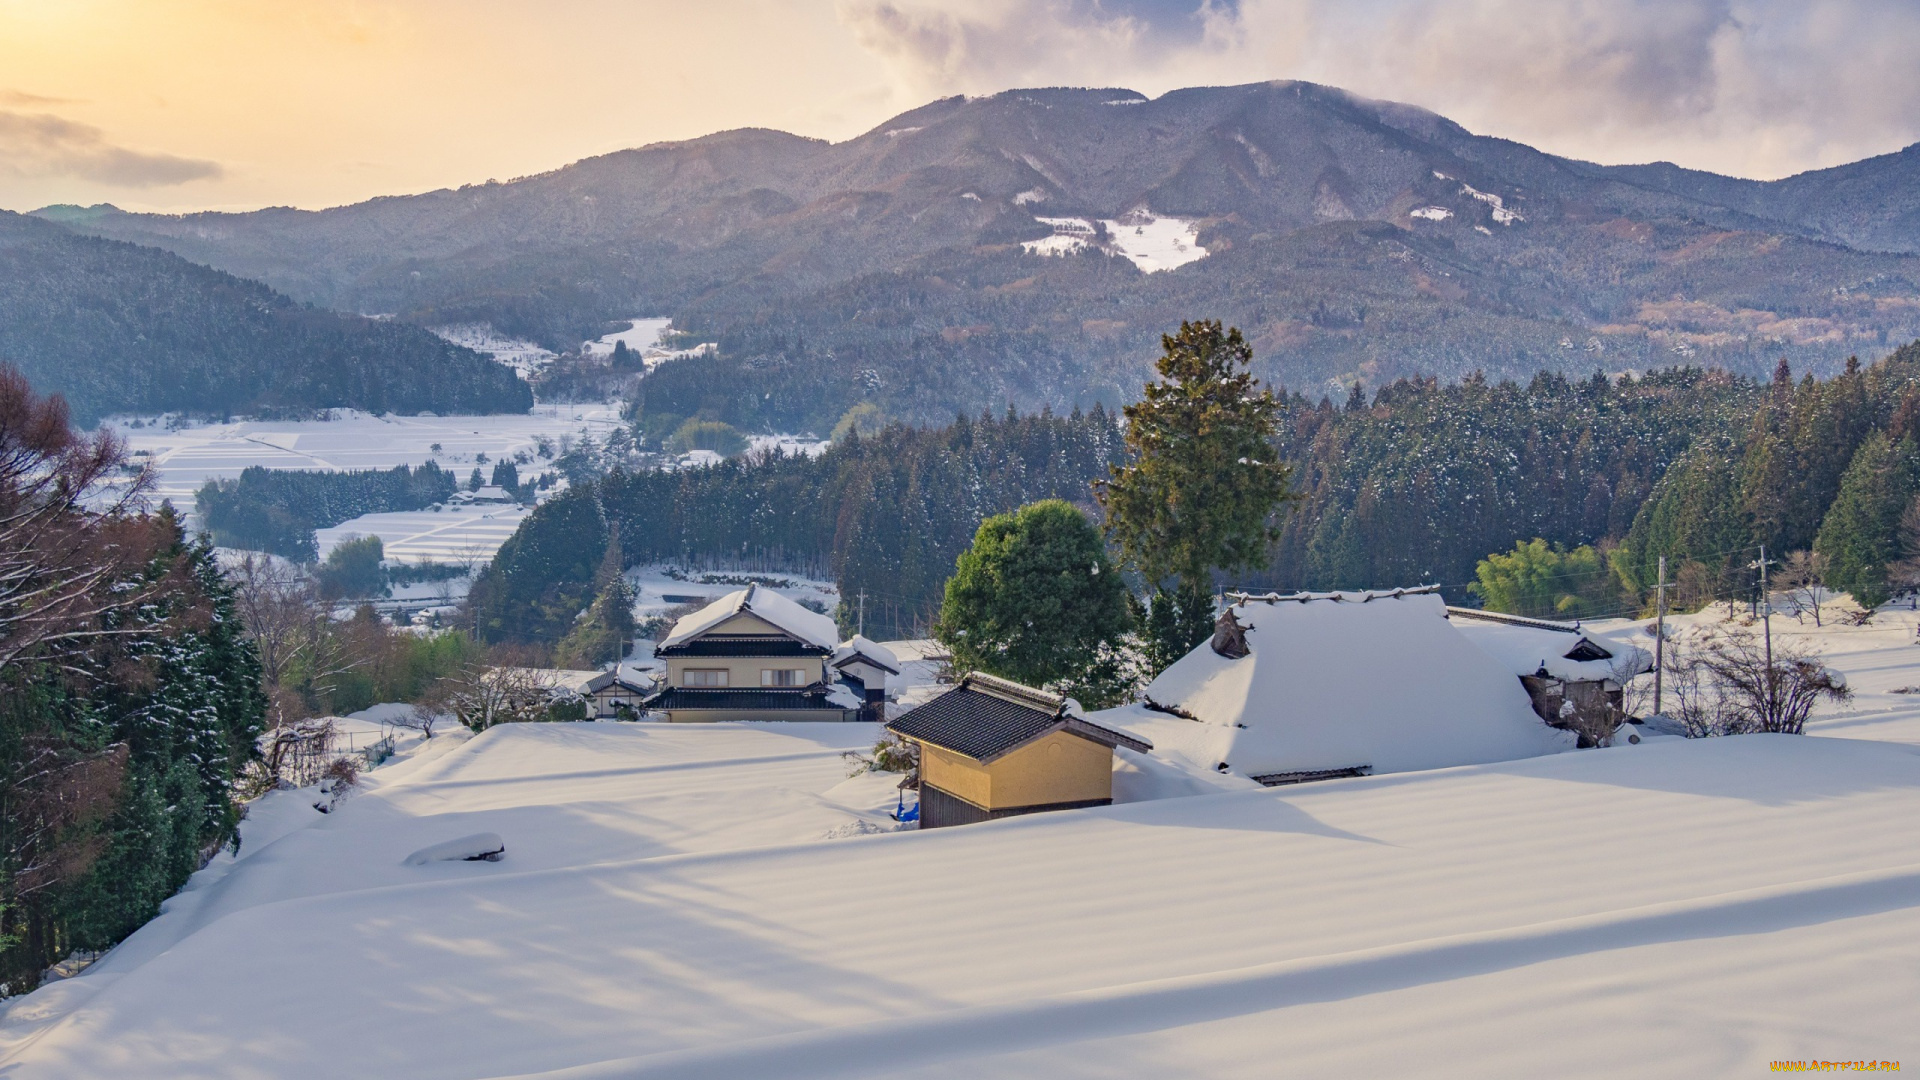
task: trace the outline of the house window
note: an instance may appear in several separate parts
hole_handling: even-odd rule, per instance
[[[683,674],[682,685],[691,688],[719,688],[728,686],[728,669],[684,669]]]
[[[768,687],[797,687],[802,685],[802,678],[803,672],[799,669],[761,669],[761,685]]]

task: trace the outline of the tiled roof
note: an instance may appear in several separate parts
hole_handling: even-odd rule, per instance
[[[655,655],[659,657],[693,657],[704,656],[759,657],[827,656],[833,651],[824,647],[782,636],[766,635],[726,635],[708,634],[656,649]]]
[[[976,673],[966,676],[958,686],[888,723],[889,730],[988,763],[1055,730],[1065,730],[1108,746],[1123,745],[1145,753],[1151,744],[1100,726],[1071,713],[1065,699],[1015,683]]]
[[[829,702],[823,690],[817,689],[798,691],[742,688],[732,689],[710,689],[667,688],[642,703],[647,709],[674,710],[782,711],[813,710],[838,713],[848,711]]]

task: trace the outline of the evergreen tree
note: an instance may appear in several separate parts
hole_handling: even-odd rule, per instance
[[[1102,707],[1112,690],[1094,688],[1096,666],[1116,652],[1131,623],[1124,585],[1108,557],[1100,531],[1077,509],[1058,499],[1033,503],[1012,513],[988,517],[979,526],[973,544],[956,559],[953,576],[947,580],[935,636],[950,648],[956,664],[1032,685],[1058,687],[1083,698],[1083,705]]]
[[[555,648],[556,667],[584,670],[597,669],[623,658],[630,652],[636,627],[633,612],[636,597],[624,574],[623,558],[617,528],[610,535],[605,554],[594,576],[594,601]]]
[[[1133,457],[1129,464],[1111,467],[1109,478],[1097,485],[1097,495],[1107,514],[1107,532],[1117,542],[1124,563],[1135,567],[1155,589],[1174,588],[1184,597],[1211,590],[1213,571],[1263,567],[1279,534],[1274,515],[1290,498],[1291,471],[1276,446],[1281,405],[1269,390],[1259,389],[1248,369],[1252,352],[1237,329],[1225,330],[1215,321],[1183,323],[1178,334],[1162,337],[1163,353],[1155,365],[1161,380],[1146,385],[1142,401],[1127,407],[1126,444]]]
[[[516,465],[510,460],[502,459],[496,462],[492,471],[490,483],[494,486],[501,487],[510,494],[517,495],[519,490],[519,478]]]
[[[1911,438],[1895,443],[1882,432],[1874,432],[1864,440],[1839,482],[1839,490],[1821,526],[1814,549],[1829,560],[1827,583],[1835,589],[1850,592],[1863,607],[1873,608],[1888,601],[1888,571],[1902,556],[1899,531],[1901,515],[1913,498],[1920,478],[1920,454]]]

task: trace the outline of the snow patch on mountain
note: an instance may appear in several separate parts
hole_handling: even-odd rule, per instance
[[[1092,219],[1043,217],[1034,219],[1055,229],[1052,236],[1022,243],[1023,250],[1040,255],[1065,255],[1096,245],[1128,259],[1146,273],[1169,270],[1206,257],[1208,250],[1199,243],[1197,220],[1153,215],[1140,209],[1116,219],[1100,219],[1097,224]],[[1102,225],[1105,231],[1104,242],[1099,238]]]

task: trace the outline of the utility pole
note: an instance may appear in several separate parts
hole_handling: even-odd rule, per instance
[[[1653,710],[1655,715],[1662,715],[1662,699],[1664,664],[1664,620],[1666,612],[1666,592],[1670,587],[1666,580],[1666,556],[1658,557],[1658,583],[1656,587],[1656,657]]]
[[[1768,587],[1768,568],[1771,561],[1767,557],[1765,544],[1759,546],[1759,559],[1749,566],[1760,571],[1760,598],[1763,605],[1763,634],[1765,645],[1766,683],[1768,719],[1773,719],[1776,698],[1775,675],[1771,646],[1770,623],[1771,608]]]
[[[858,603],[857,634],[864,636],[864,610],[866,595],[863,588],[858,595]]]

